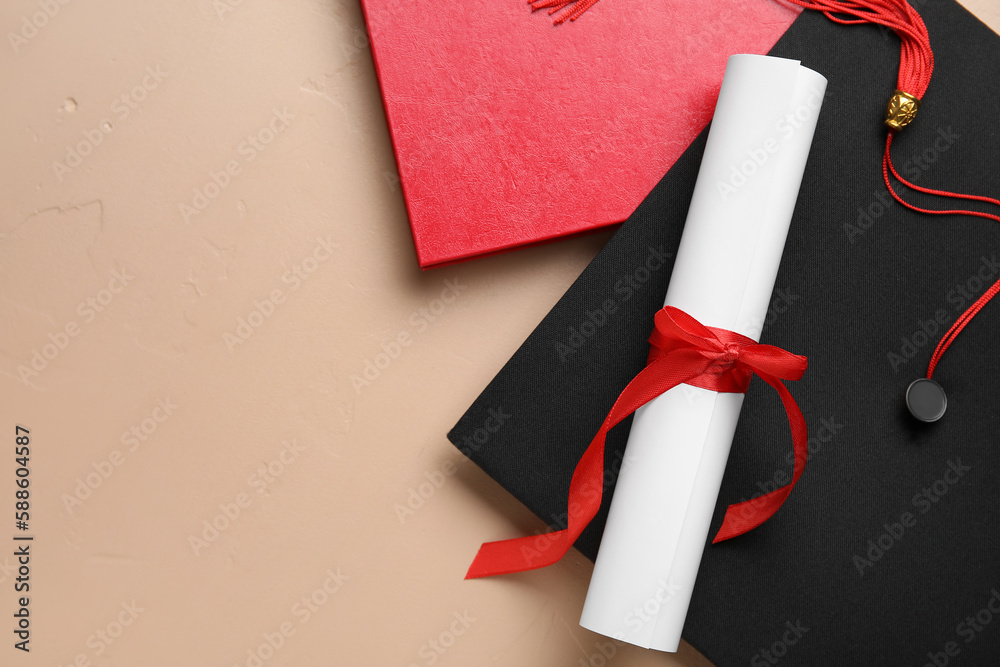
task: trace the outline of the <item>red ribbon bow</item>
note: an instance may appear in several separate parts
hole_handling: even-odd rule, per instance
[[[746,393],[754,373],[776,389],[782,400],[791,428],[795,460],[792,481],[787,485],[748,501],[730,505],[713,544],[740,535],[762,524],[778,510],[802,474],[807,460],[807,429],[803,415],[788,390],[780,380],[799,380],[806,369],[808,359],[773,346],[759,344],[750,338],[728,330],[705,326],[680,309],[667,306],[656,313],[654,330],[649,339],[652,346],[646,366],[623,390],[577,465],[570,486],[566,529],[544,534],[487,543],[482,545],[467,574],[466,579],[530,570],[554,564],[569,550],[600,508],[603,491],[605,437],[609,430],[640,407],[666,391],[682,383],[718,392]]]

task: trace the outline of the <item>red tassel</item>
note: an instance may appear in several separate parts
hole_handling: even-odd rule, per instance
[[[557,17],[553,21],[554,25],[558,25],[567,20],[574,21],[596,3],[599,0],[528,0],[533,12],[540,9],[548,9],[549,16],[568,6],[573,5],[570,10]]]
[[[830,19],[843,25],[870,23],[884,26],[894,31],[901,39],[900,63],[897,89],[920,101],[928,88],[934,67],[934,58],[926,26],[914,8],[905,0],[786,0],[804,8],[823,12]],[[929,209],[916,206],[904,200],[892,185],[893,179],[905,187],[925,194],[968,201],[977,201],[1000,206],[1000,200],[984,196],[963,194],[917,186],[903,178],[894,167],[891,156],[891,145],[897,128],[890,125],[883,157],[883,179],[892,197],[904,207],[920,213],[936,215],[968,215],[1000,221],[1000,215],[965,209]],[[960,316],[939,342],[929,363],[926,378],[931,379],[935,369],[942,356],[958,335],[973,318],[1000,290],[999,280]],[[902,125],[907,124],[916,112],[915,107]]]
[[[934,58],[925,24],[914,8],[905,0],[786,0],[791,3],[807,9],[823,12],[831,21],[847,25],[870,23],[883,26],[895,32],[901,38],[901,54],[897,88],[921,99],[929,84],[934,66]]]

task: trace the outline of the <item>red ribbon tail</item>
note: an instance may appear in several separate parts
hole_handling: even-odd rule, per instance
[[[646,366],[623,390],[575,468],[569,491],[566,529],[538,535],[487,543],[482,545],[467,574],[466,579],[483,577],[535,569],[551,565],[563,557],[600,509],[603,496],[605,439],[608,431],[640,407],[669,389],[699,374],[702,369],[675,372],[671,377],[662,378],[661,368],[671,364],[669,355]]]
[[[546,538],[563,545],[567,540],[568,529],[545,534],[484,543],[480,548],[464,579],[473,579],[517,572],[544,567],[553,564],[559,560],[565,552],[559,549],[538,549],[536,541],[540,538]]]
[[[733,504],[728,507],[721,527],[713,540],[714,544],[736,537],[750,531],[767,521],[781,506],[790,493],[792,485],[790,484],[748,501]]]
[[[486,543],[482,545],[467,574],[466,579],[504,574],[546,567],[560,560],[570,548],[599,510],[603,494],[604,447],[607,431],[626,415],[616,417],[614,407],[576,466],[570,485],[566,529],[543,534]]]
[[[787,414],[792,435],[795,460],[791,483],[751,500],[733,504],[728,507],[721,527],[713,540],[714,544],[739,536],[757,527],[769,519],[781,507],[802,474],[808,457],[808,437],[806,423],[801,411],[786,387],[778,378],[758,371],[759,376],[778,391]]]

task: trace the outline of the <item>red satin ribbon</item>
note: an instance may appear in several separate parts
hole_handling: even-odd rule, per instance
[[[652,347],[646,366],[623,390],[577,465],[570,486],[566,529],[544,534],[487,543],[482,545],[467,574],[467,579],[517,572],[544,567],[557,562],[570,548],[600,508],[603,492],[605,438],[608,431],[644,404],[677,385],[686,384],[718,392],[746,393],[754,373],[776,389],[785,408],[791,429],[795,459],[792,481],[785,486],[753,499],[729,506],[714,543],[740,535],[760,525],[774,514],[783,503],[802,474],[807,461],[807,429],[803,415],[788,390],[780,380],[799,380],[806,369],[807,359],[770,345],[758,344],[750,338],[728,330],[705,326],[680,309],[668,306],[656,313],[654,330],[649,339]]]

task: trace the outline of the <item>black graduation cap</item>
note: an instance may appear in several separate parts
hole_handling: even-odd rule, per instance
[[[798,60],[827,77],[829,83],[761,340],[809,357],[809,370],[791,389],[810,426],[810,460],[799,484],[775,516],[747,535],[706,548],[684,631],[684,638],[717,665],[892,665],[997,664],[1000,657],[1000,311],[1000,303],[990,302],[948,350],[934,375],[948,393],[947,415],[930,425],[913,419],[903,400],[909,383],[924,374],[937,341],[962,312],[1000,276],[1000,225],[969,216],[927,216],[907,210],[890,199],[880,173],[886,133],[881,121],[899,69],[899,41],[892,32],[872,25],[841,26],[806,10],[769,53]],[[704,146],[705,131],[645,199],[449,433],[450,440],[554,529],[562,528],[573,469],[622,388],[645,366],[653,315],[662,304]],[[937,65],[917,120],[894,140],[893,159],[905,178],[924,187],[997,196],[1000,183],[1000,37],[951,0],[920,0],[915,3],[929,30]],[[755,378],[744,404],[709,538],[716,533],[728,505],[780,486],[790,473],[788,424],[777,395]],[[602,510],[575,544],[591,560],[597,552],[611,494],[606,492]],[[606,469],[619,469],[630,423],[629,419],[608,435]],[[511,416],[485,440],[477,435],[494,410]],[[911,201],[940,207],[918,193],[909,193]],[[666,256],[655,271],[646,268],[649,258]]]

